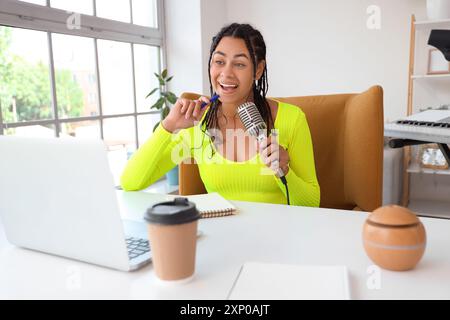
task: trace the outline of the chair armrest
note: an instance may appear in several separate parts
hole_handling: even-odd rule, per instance
[[[346,179],[344,182],[345,194],[346,198],[352,200],[356,206],[365,211],[372,211],[382,205],[383,165],[383,139],[384,135],[383,130],[383,89],[379,86],[375,86],[362,93],[352,96],[347,100],[345,112],[344,153],[344,175]]]

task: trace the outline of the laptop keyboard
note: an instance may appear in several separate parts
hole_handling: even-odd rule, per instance
[[[150,251],[149,242],[148,240],[140,238],[128,237],[127,239],[126,237],[126,242],[128,251],[129,259],[133,259],[137,257]]]

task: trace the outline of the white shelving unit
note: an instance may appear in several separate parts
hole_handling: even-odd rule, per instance
[[[427,74],[429,49],[435,48],[427,44],[430,33],[432,29],[450,29],[450,19],[431,21],[427,20],[421,21],[416,21],[413,14],[411,21],[410,63],[409,72],[408,103],[407,115],[413,114],[429,107],[437,107],[445,104],[450,105],[450,74]],[[450,186],[450,170],[435,170],[420,167],[417,158],[418,146],[404,148],[404,161],[403,190],[402,205],[407,206],[412,210],[423,215],[450,218],[450,195],[443,194],[449,189],[441,186]],[[421,194],[430,196],[431,192],[434,199],[426,199],[420,196]],[[422,174],[433,178],[423,179],[417,178]],[[430,183],[430,180],[438,180],[439,183]],[[415,197],[410,199],[410,193]]]
[[[449,80],[450,82],[450,74],[442,74],[428,75],[424,74],[426,75],[413,75],[410,77],[414,80],[424,80],[422,79],[429,80]]]
[[[411,163],[407,170],[410,173],[416,173],[433,174],[446,175],[450,175],[450,169],[440,170],[432,169],[428,168],[424,168],[420,166],[417,162],[412,162],[414,163]],[[449,194],[449,198],[450,200],[450,196]],[[449,210],[450,212],[450,207]]]
[[[449,212],[450,205],[450,201],[438,201],[422,199],[411,199],[409,205],[409,209],[415,212],[420,216],[441,218],[450,219],[450,210]]]
[[[445,19],[443,20],[431,20],[415,21],[414,23],[416,30],[433,29],[447,29],[450,24],[450,19]]]

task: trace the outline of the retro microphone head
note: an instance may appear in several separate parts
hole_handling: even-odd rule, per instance
[[[267,126],[255,104],[252,102],[247,102],[240,105],[237,109],[238,115],[244,126],[246,130],[251,136],[255,136],[259,141],[265,137],[266,137]]]
[[[238,115],[244,126],[246,130],[251,136],[255,136],[257,138],[258,142],[265,138],[267,130],[267,126],[262,117],[256,105],[252,102],[247,102],[240,105],[237,109]],[[276,175],[280,178],[284,178],[284,171],[279,167],[276,171]]]

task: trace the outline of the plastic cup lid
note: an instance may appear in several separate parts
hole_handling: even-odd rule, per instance
[[[189,202],[187,198],[177,197],[172,201],[160,202],[147,209],[144,218],[147,222],[152,223],[170,225],[188,223],[199,219],[200,215],[194,203]]]

